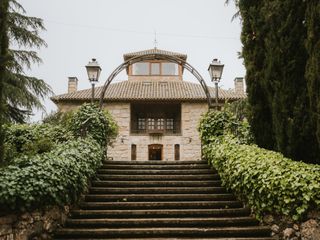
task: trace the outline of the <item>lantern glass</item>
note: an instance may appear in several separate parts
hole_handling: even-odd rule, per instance
[[[219,81],[221,78],[224,66],[224,64],[222,64],[216,59],[215,58],[209,66],[208,70],[212,81]]]
[[[91,60],[93,61],[88,63],[90,64],[86,65],[86,68],[88,76],[90,82],[98,82],[100,74],[102,69],[101,68],[96,60],[97,59],[93,59]]]

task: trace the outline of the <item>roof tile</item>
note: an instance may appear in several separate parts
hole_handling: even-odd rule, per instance
[[[124,59],[125,60],[126,60],[133,57],[140,56],[148,54],[161,54],[165,55],[178,57],[183,59],[185,60],[187,59],[187,55],[185,54],[174,52],[163,50],[155,48],[151,49],[150,49],[142,51],[127,53],[123,55]]]
[[[105,94],[104,100],[115,101],[146,100],[170,100],[193,101],[206,101],[206,96],[200,84],[183,81],[123,81],[116,83],[110,84]],[[55,102],[71,100],[91,100],[91,89],[86,89],[71,93],[59,95],[51,97],[51,100]],[[237,93],[233,90],[229,90],[219,89],[219,99],[240,99],[246,97],[245,93],[241,94]],[[96,99],[100,98],[102,87],[96,87],[95,92],[95,97]],[[209,87],[209,91],[212,98],[215,96],[215,90],[213,87]]]

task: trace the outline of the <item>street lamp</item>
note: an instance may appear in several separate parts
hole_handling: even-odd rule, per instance
[[[91,62],[87,63],[89,64],[85,66],[87,71],[88,77],[89,80],[92,86],[92,94],[91,101],[93,104],[94,100],[94,92],[95,84],[98,82],[101,71],[102,70],[95,58],[93,58]]]
[[[220,64],[222,63],[217,59],[213,59],[212,63],[209,65],[208,69],[211,79],[211,81],[215,83],[215,97],[216,107],[218,111],[218,84],[221,78],[224,66],[224,64]]]

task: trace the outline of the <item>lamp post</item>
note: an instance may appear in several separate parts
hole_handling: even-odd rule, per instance
[[[211,81],[214,82],[215,86],[215,98],[216,108],[218,111],[218,83],[220,82],[224,66],[224,64],[220,64],[222,63],[217,59],[213,59],[212,64],[211,62],[208,68],[209,73],[211,78]]]
[[[92,104],[94,102],[94,98],[95,84],[98,82],[101,71],[102,70],[95,58],[93,58],[91,62],[90,62],[85,66],[87,71],[88,77],[89,80],[92,86],[92,93],[91,100]]]

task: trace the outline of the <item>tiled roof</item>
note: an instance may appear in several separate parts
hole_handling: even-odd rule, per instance
[[[152,49],[141,51],[123,54],[124,60],[128,60],[130,58],[147,54],[161,54],[165,55],[178,57],[183,59],[185,60],[187,59],[187,55],[185,54],[174,52],[163,50],[155,48]]]
[[[169,100],[192,101],[206,101],[206,96],[200,84],[183,81],[165,81],[167,82],[159,81],[125,81],[121,82],[110,84],[105,95],[105,99],[111,101],[122,101],[145,100]],[[64,94],[51,97],[51,100],[55,102],[71,100],[91,100],[91,89],[86,89],[67,94]],[[219,99],[236,99],[245,98],[246,94],[238,94],[233,90],[227,90],[219,89]],[[95,98],[99,98],[103,87],[96,87],[95,92]],[[212,98],[216,95],[213,87],[208,87]]]

